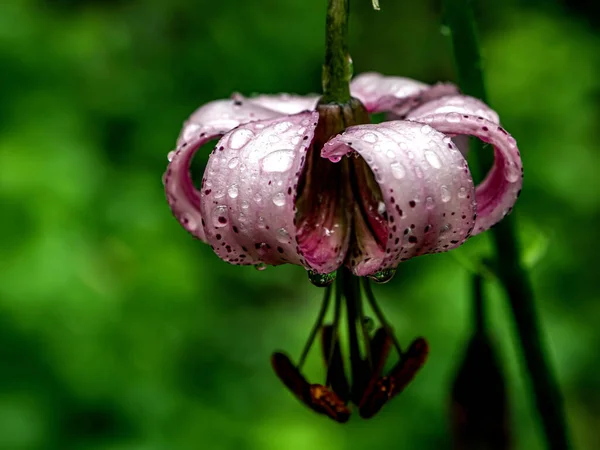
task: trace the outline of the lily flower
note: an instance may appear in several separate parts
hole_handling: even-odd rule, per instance
[[[366,73],[351,81],[352,105],[318,105],[319,96],[265,95],[247,98],[235,93],[231,99],[213,101],[199,108],[184,125],[175,150],[169,154],[169,164],[163,180],[168,201],[176,219],[195,237],[209,244],[220,258],[230,263],[262,267],[287,263],[305,266],[315,284],[326,284],[334,279],[330,275],[345,264],[356,276],[366,276],[382,281],[389,279],[400,262],[421,255],[446,251],[460,246],[469,237],[485,231],[510,212],[521,190],[522,166],[515,139],[499,125],[498,115],[481,101],[458,93],[452,84],[427,85],[410,79]],[[494,165],[481,183],[475,187],[467,162],[452,139],[459,136],[474,136],[489,144],[494,152]],[[200,189],[195,187],[190,176],[190,165],[196,151],[206,143],[220,138],[209,158]],[[371,125],[368,114],[384,112],[396,119]]]
[[[480,100],[459,94],[455,85],[442,83],[431,86],[409,79],[369,73],[356,77],[349,86],[353,97],[345,104],[322,103],[318,96],[264,95],[248,98],[236,93],[230,99],[213,101],[197,109],[184,125],[163,179],[168,201],[176,218],[191,234],[210,245],[220,258],[233,264],[254,265],[258,268],[287,263],[305,266],[314,285],[326,287],[321,310],[297,365],[284,353],[275,351],[271,361],[277,375],[294,395],[313,410],[340,422],[348,421],[353,403],[363,418],[371,418],[393,397],[405,388],[425,362],[429,346],[423,338],[417,338],[404,352],[375,300],[369,281],[388,282],[401,262],[416,256],[446,251],[461,245],[468,237],[488,229],[510,212],[522,188],[522,166],[515,140],[499,124],[498,115]],[[465,157],[455,142],[472,135],[491,145],[495,158],[493,167],[479,186],[475,186]],[[323,332],[322,343],[327,372],[324,384],[311,384],[300,372],[319,329]],[[220,139],[210,154],[200,189],[195,187],[190,176],[191,161],[198,149],[214,139]],[[347,377],[338,340],[342,298],[347,312],[348,346],[351,378]],[[373,336],[369,333],[361,292],[382,326]],[[342,267],[336,288],[333,324],[324,326],[336,271]],[[385,376],[382,371],[393,342],[399,360]],[[385,113],[390,120],[371,125],[370,114]]]

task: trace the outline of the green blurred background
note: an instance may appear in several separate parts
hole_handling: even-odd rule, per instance
[[[418,335],[428,336],[432,349],[430,361],[408,390],[372,421],[353,420],[344,427],[306,410],[283,388],[268,366],[271,350],[284,348],[297,358],[318,308],[320,294],[299,267],[270,268],[263,272],[227,265],[180,227],[169,212],[160,179],[183,120],[200,104],[233,92],[318,92],[323,49],[325,0],[87,0],[5,0],[0,7],[0,449],[212,450],[419,449],[450,449],[449,389],[470,329],[470,274],[464,263],[490,253],[489,236],[477,236],[456,252],[404,262],[393,282],[375,289],[404,343]],[[553,361],[563,387],[569,420],[578,449],[600,449],[599,303],[597,226],[600,219],[598,129],[600,121],[600,15],[584,2],[481,0],[477,8],[491,102],[519,143],[526,171],[524,191],[515,211]],[[449,43],[440,32],[439,1],[381,0],[382,12],[373,12],[369,0],[352,0],[351,46],[356,72],[372,70],[430,81],[455,79]],[[540,430],[521,371],[519,355],[502,291],[492,282],[486,286],[494,332],[507,377],[517,450],[542,449]],[[316,381],[323,374],[317,352],[312,353],[306,372]],[[207,161],[204,153],[197,158],[199,168]]]

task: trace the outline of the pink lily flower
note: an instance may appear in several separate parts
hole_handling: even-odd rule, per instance
[[[480,100],[459,94],[455,86],[450,84],[429,85],[408,79],[367,73],[358,76],[351,82],[351,94],[365,106],[368,113],[384,112],[395,119],[378,124],[364,124],[324,133],[318,130],[328,127],[326,117],[316,111],[319,96],[265,95],[249,98],[236,94],[230,99],[213,101],[200,107],[184,125],[164,177],[167,199],[176,218],[191,234],[210,245],[221,259],[234,264],[263,266],[289,263],[303,266],[314,276],[325,276],[345,264],[356,276],[368,276],[381,281],[389,279],[400,262],[421,255],[446,251],[460,246],[469,237],[485,231],[511,211],[522,187],[522,165],[515,139],[500,126],[498,115]],[[494,165],[481,183],[475,187],[467,162],[452,139],[461,136],[474,136],[491,145],[495,158]],[[202,145],[217,138],[221,138],[210,155],[200,190],[193,185],[190,175],[190,164],[195,153]]]

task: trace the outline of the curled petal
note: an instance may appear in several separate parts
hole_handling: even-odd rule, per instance
[[[252,264],[265,263],[273,265],[288,263],[300,264],[312,268],[303,257],[297,242],[297,233],[295,224],[296,200],[298,185],[318,120],[318,112],[305,112],[276,119],[252,122],[242,125],[228,133],[220,140],[210,157],[204,176],[201,197],[201,211],[205,221],[206,238],[220,258],[235,264]]]
[[[254,104],[283,114],[290,115],[309,110],[315,110],[319,97],[320,96],[314,95],[301,96],[284,93],[283,94],[271,95],[261,95],[249,98],[247,100]]]
[[[259,120],[278,117],[282,115],[280,112],[269,109],[245,98],[236,93],[231,99],[223,100],[218,100],[207,103],[196,110],[185,123],[177,141],[179,146],[183,143],[202,133],[217,135],[221,135],[244,123]]]
[[[349,264],[356,275],[360,276],[373,274],[381,270],[396,267],[399,262],[422,254],[445,251],[461,245],[471,233],[475,218],[474,186],[466,162],[450,138],[426,125],[404,121],[394,121],[374,124],[351,127],[327,143],[322,152],[322,156],[336,162],[346,155],[356,152],[369,166],[380,189],[382,205],[365,210],[370,215],[376,215],[386,222],[388,234],[383,241],[370,234],[356,237],[363,241],[361,255],[351,254]]]
[[[413,109],[421,104],[443,96],[456,94],[458,90],[455,85],[448,83],[439,83],[432,86],[408,78],[398,77],[389,77],[369,71],[354,78],[351,83],[351,94],[362,102],[370,113],[385,112],[393,113],[398,118],[402,118]]]
[[[499,120],[498,114],[487,105],[478,99],[469,96],[457,95],[451,95],[430,101],[420,106],[409,113],[406,117],[407,120],[418,120],[423,117],[434,114],[457,113],[463,115],[465,114],[483,117],[488,120],[498,124]],[[469,149],[469,141],[468,136],[460,135],[453,138],[453,141],[465,157],[468,153]]]
[[[476,98],[462,95],[449,95],[436,99],[432,100],[420,106],[409,113],[406,117],[407,120],[418,120],[423,117],[434,114],[458,113],[462,115],[464,114],[476,116],[480,116],[499,125],[499,118],[498,114],[483,102]]]
[[[200,210],[200,192],[195,188],[190,175],[190,165],[195,152],[204,144],[220,136],[220,132],[209,134],[203,132],[188,141],[181,143],[176,150],[169,154],[170,161],[163,179],[167,199],[174,215],[185,229],[200,240],[205,241],[205,237]]]
[[[523,167],[515,139],[499,125],[484,118],[452,112],[447,114],[438,114],[422,117],[419,121],[428,124],[432,127],[450,136],[461,135],[470,135],[492,145],[494,149],[494,164],[484,180],[476,187],[477,217],[473,234],[477,234],[486,230],[498,222],[511,211],[520,193],[522,186]]]

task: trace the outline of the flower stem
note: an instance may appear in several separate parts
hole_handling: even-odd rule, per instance
[[[320,103],[347,103],[350,99],[349,81],[352,75],[351,63],[348,50],[348,34],[349,0],[329,0],[326,21],[326,35],[325,58],[322,77],[323,85],[323,95]]]
[[[545,344],[536,311],[533,292],[528,275],[521,263],[518,243],[515,233],[514,216],[508,216],[491,230],[496,250],[498,275],[508,295],[512,313],[526,365],[537,408],[541,418],[545,436],[547,448],[554,450],[566,450],[570,448],[565,413],[558,383],[546,355]],[[470,0],[444,0],[444,19],[449,29],[453,46],[460,87],[465,94],[475,96],[486,102],[486,94],[483,76],[480,52],[473,13]],[[483,174],[490,163],[478,158],[479,169]],[[484,153],[480,147],[477,156]]]

